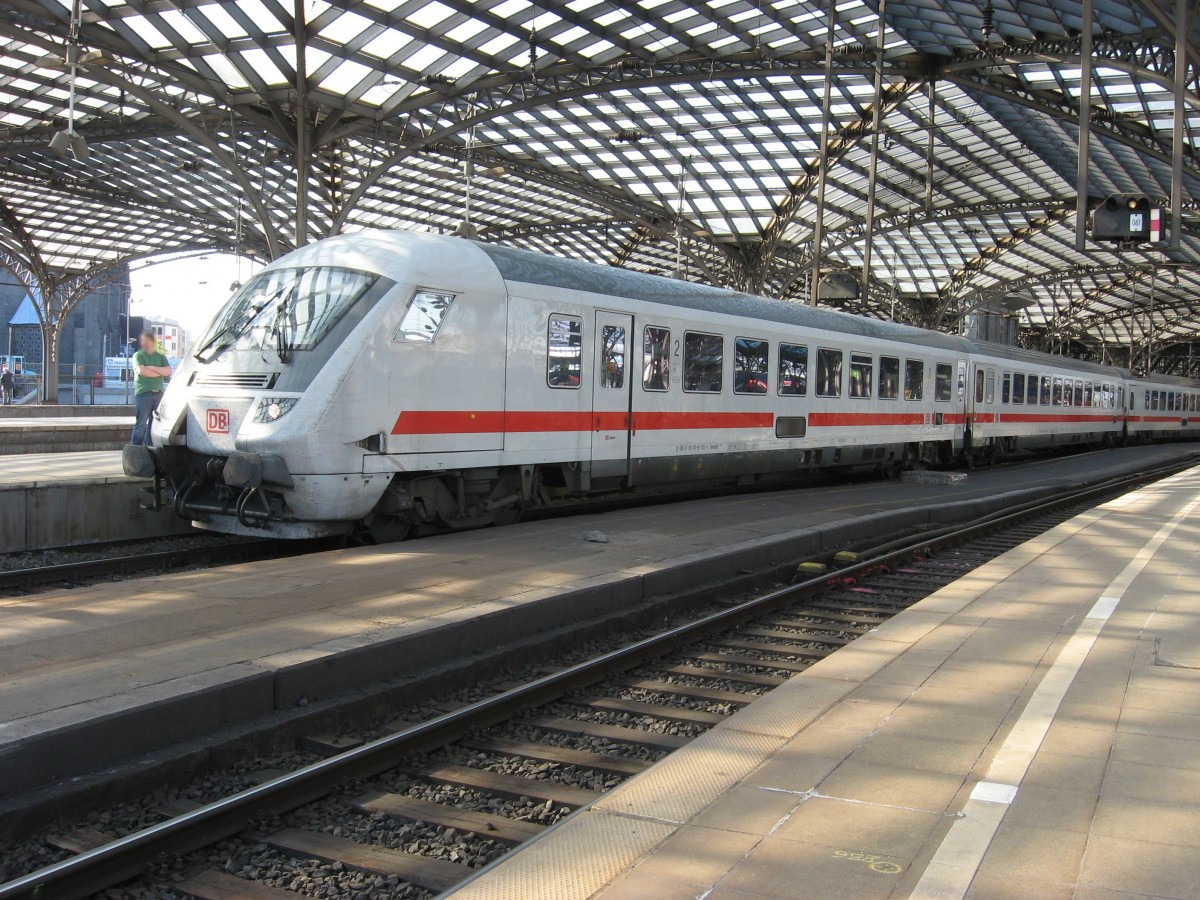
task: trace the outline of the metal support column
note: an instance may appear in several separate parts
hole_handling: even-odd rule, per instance
[[[1188,40],[1190,29],[1190,0],[1176,0],[1174,25],[1175,33],[1173,93],[1174,108],[1173,115],[1171,166],[1171,219],[1169,241],[1169,250],[1176,251],[1180,249],[1182,225],[1184,144],[1186,119],[1185,99],[1187,87],[1188,49]]]
[[[306,15],[306,0],[294,0],[295,80],[296,99],[295,108],[296,131],[295,138],[296,205],[295,216],[295,247],[301,247],[308,243],[308,205],[310,161],[307,70],[306,57],[307,32]]]
[[[824,87],[822,111],[822,130],[818,163],[819,168],[818,175],[817,207],[813,235],[812,276],[809,303],[814,306],[818,303],[821,274],[822,248],[824,237],[824,210],[828,169],[828,155],[831,120],[833,52],[836,21],[837,0],[829,0],[824,75]]]
[[[1086,243],[1087,231],[1089,164],[1091,120],[1092,64],[1094,17],[1093,0],[1082,0],[1081,65],[1080,88],[1080,107],[1078,127],[1077,190],[1075,245],[1077,251],[1083,251]]]
[[[882,121],[883,70],[885,59],[885,50],[886,0],[879,0],[879,6],[876,66],[874,76],[874,91],[872,129],[868,182],[861,291],[861,298],[865,302],[869,295],[872,260],[880,137]]]
[[[926,157],[925,212],[927,216],[931,215],[933,210],[933,185],[936,130],[936,79],[930,78],[928,85],[928,123]]]

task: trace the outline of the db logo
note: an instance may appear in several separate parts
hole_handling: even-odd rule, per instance
[[[230,412],[226,409],[207,409],[206,427],[206,431],[210,433],[224,434],[228,434],[230,429]]]

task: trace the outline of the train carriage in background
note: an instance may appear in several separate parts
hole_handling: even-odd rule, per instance
[[[1127,428],[1129,438],[1135,440],[1163,440],[1183,437],[1194,438],[1200,435],[1200,413],[1196,410],[1200,402],[1200,388],[1195,381],[1154,373],[1147,376],[1130,377],[1127,382],[1128,397]]]
[[[1114,442],[1124,434],[1128,375],[1120,370],[968,341],[964,338],[675,280],[437,235],[374,231],[334,238],[297,250],[264,269],[231,300],[172,381],[156,414],[152,448],[126,448],[126,472],[156,479],[177,510],[203,528],[295,538],[364,528],[381,537],[399,537],[416,524],[460,529],[513,520],[524,510],[603,492],[662,491],[685,485],[774,483],[822,469],[891,471],[924,463],[999,456],[1022,448]],[[1193,408],[1197,385],[1137,387],[1153,408],[1137,415],[1138,435],[1164,438],[1192,432],[1182,405]]]
[[[1043,354],[1014,347],[975,341],[972,368],[967,443],[974,457],[999,457],[1023,449],[1038,449],[1066,445],[1112,446],[1124,437],[1123,408],[1127,375],[1124,371],[1080,360]]]

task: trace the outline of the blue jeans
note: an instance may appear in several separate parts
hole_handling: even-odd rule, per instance
[[[134,398],[135,414],[135,426],[133,430],[131,441],[133,445],[151,446],[151,431],[152,417],[162,397],[162,391],[151,391],[135,394]]]

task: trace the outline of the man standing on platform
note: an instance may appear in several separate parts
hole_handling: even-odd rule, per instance
[[[15,384],[15,379],[7,364],[3,364],[0,368],[0,400],[5,406],[13,403]]]
[[[135,375],[135,390],[134,395],[135,423],[131,440],[132,445],[150,445],[152,417],[162,397],[164,378],[171,375],[172,371],[167,358],[158,348],[157,337],[152,331],[143,331],[139,338],[139,350],[133,355],[133,367]]]

